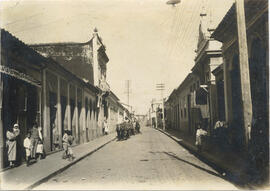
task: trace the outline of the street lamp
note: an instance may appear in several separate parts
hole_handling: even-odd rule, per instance
[[[170,0],[166,2],[166,4],[171,5],[174,7],[176,7],[174,6],[182,1],[180,0]]]

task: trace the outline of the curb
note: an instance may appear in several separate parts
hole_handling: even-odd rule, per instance
[[[103,147],[110,143],[116,139],[116,137],[114,137],[114,138],[103,144],[95,149],[84,155],[71,162],[65,166],[55,171],[43,178],[37,181],[24,189],[25,190],[31,190],[41,184],[47,181],[54,176],[62,172],[67,169],[73,165],[77,163],[83,159],[97,151]]]

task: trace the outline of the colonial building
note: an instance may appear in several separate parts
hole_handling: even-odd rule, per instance
[[[76,145],[87,142],[102,135],[102,127],[104,119],[108,119],[112,133],[115,129],[115,125],[123,116],[125,110],[114,93],[110,92],[110,88],[106,81],[106,64],[109,60],[106,54],[104,46],[95,29],[92,39],[85,43],[61,43],[41,44],[28,46],[22,42],[5,30],[1,30],[1,98],[1,118],[0,122],[1,142],[1,156],[7,156],[4,147],[6,139],[6,131],[18,122],[21,131],[19,139],[20,151],[19,159],[23,158],[22,142],[28,132],[36,121],[42,127],[45,151],[49,153],[55,150],[54,144],[57,136],[61,147],[64,130],[70,130],[74,136]],[[5,159],[1,158],[1,163],[3,166]]]
[[[206,105],[208,112],[204,117],[204,124],[210,134],[214,125],[217,120],[217,101],[216,86],[215,77],[211,72],[216,69],[222,63],[221,46],[222,44],[210,37],[212,30],[207,28],[208,23],[207,22],[207,14],[203,12],[199,15],[201,15],[201,21],[199,27],[199,35],[196,52],[197,54],[195,58],[195,64],[192,69],[192,73],[197,76],[198,75],[200,88],[196,92],[196,99],[200,105]]]
[[[244,75],[249,75],[250,80],[245,82],[241,82],[241,69],[239,61],[239,50],[237,29],[236,10],[235,3],[229,10],[215,31],[212,35],[215,39],[223,43],[222,50],[224,65],[223,63],[224,86],[225,108],[225,117],[228,124],[230,135],[229,139],[236,149],[241,150],[248,147],[248,151],[252,153],[251,160],[253,157],[258,170],[268,175],[269,161],[269,114],[268,116],[269,108],[269,62],[269,51],[268,42],[269,37],[268,6],[268,0],[245,0],[246,30],[247,37],[248,59],[249,67],[244,69],[250,72]],[[244,106],[244,100],[248,100],[243,93],[243,84],[247,85],[244,91],[251,92],[251,101],[246,101]],[[244,126],[244,113],[251,115],[248,126]]]
[[[25,138],[27,132],[36,120],[41,125],[41,112],[42,108],[41,104],[42,96],[42,70],[46,64],[46,59],[37,53],[29,47],[6,31],[1,29],[1,63],[0,67],[1,77],[1,98],[0,102],[1,114],[0,129],[1,135],[0,140],[1,138],[1,165],[6,164],[7,159],[7,155],[2,153],[6,152],[5,145],[6,140],[5,137],[7,130],[12,129],[14,124],[18,123],[20,127],[20,136],[18,139],[18,145],[22,147],[24,138]],[[21,157],[23,153],[19,153]]]
[[[207,129],[210,134],[213,127],[218,118],[218,102],[216,88],[216,83],[215,76],[211,73],[222,64],[221,43],[211,38],[211,30],[207,30],[207,15],[202,10],[199,28],[199,35],[196,52],[195,63],[192,69],[192,73],[189,73],[182,83],[180,84],[178,88],[173,91],[165,104],[167,109],[166,113],[169,126],[175,129],[178,129],[195,137],[196,128],[199,122]]]
[[[205,105],[198,105],[196,102],[196,92],[199,88],[199,78],[195,75],[193,73],[189,73],[182,83],[171,93],[165,104],[166,112],[167,123],[169,126],[169,128],[182,131],[183,133],[187,133],[191,135],[195,135],[196,130],[196,126],[203,118],[203,117],[207,115],[207,111]]]
[[[67,79],[65,75],[57,74],[55,72],[47,70],[47,87],[43,90],[47,92],[48,100],[48,112],[46,118],[50,119],[48,124],[44,124],[44,128],[49,124],[51,131],[53,126],[56,126],[57,130],[63,134],[64,129],[73,129],[77,134],[77,143],[86,142],[102,134],[102,124],[104,119],[108,117],[108,107],[106,98],[109,94],[109,86],[106,81],[106,65],[109,60],[106,54],[106,50],[95,28],[93,36],[88,42],[82,43],[54,43],[29,45],[32,48],[45,57],[50,58],[71,73],[88,85],[90,88],[79,88],[69,79]],[[78,122],[76,122],[76,115],[78,115]],[[56,81],[58,82],[56,87]]]

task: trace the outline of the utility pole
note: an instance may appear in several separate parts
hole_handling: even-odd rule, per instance
[[[125,92],[127,95],[127,105],[129,105],[129,100],[130,96],[129,98],[131,92],[130,88],[131,82],[130,80],[126,80],[126,92]]]
[[[235,0],[236,11],[237,25],[238,38],[239,54],[239,64],[240,74],[241,92],[243,116],[244,134],[244,142],[246,150],[247,148],[250,135],[252,116],[252,103],[251,99],[250,82],[249,69],[248,54],[247,43],[246,30],[245,11],[244,4],[244,0]]]
[[[165,130],[165,117],[164,113],[165,115],[164,108],[165,110],[164,105],[164,103],[163,92],[165,88],[165,85],[162,83],[158,84],[156,84],[156,90],[160,91],[161,93],[162,107],[162,113],[163,119],[162,117],[163,126],[163,130]]]
[[[4,137],[4,131],[3,126],[2,111],[3,95],[3,75],[0,71],[0,164],[1,162],[0,167],[0,169],[3,169],[4,167],[4,144],[5,146]]]

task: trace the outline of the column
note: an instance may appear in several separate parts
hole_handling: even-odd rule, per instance
[[[78,92],[77,87],[75,84],[75,112],[74,110],[75,114],[75,124],[76,136],[75,134],[76,138],[75,136],[76,140],[76,143],[78,143],[79,139],[78,135],[79,136],[78,132],[80,131],[78,129],[79,127],[78,111],[78,97],[77,93],[78,95],[77,90]]]
[[[110,112],[111,103],[110,105],[107,101],[107,105],[108,113],[107,120],[108,126],[111,128],[108,130],[112,130],[111,115],[110,117],[111,113],[110,114],[111,110]]]
[[[48,111],[47,94],[48,96],[47,87],[47,70],[44,69],[42,72],[42,103],[43,101],[42,108],[42,112],[43,120],[42,118],[43,124],[43,132],[44,146],[46,151],[49,151],[51,148],[49,130],[49,125],[48,120],[49,122],[48,113],[49,109]]]
[[[229,64],[226,58],[224,58],[223,61],[223,68],[224,84],[224,96],[225,100],[224,98],[225,102],[225,119],[228,124],[229,120],[229,102],[228,104],[229,99],[228,94],[229,96],[228,90],[229,92],[228,87],[228,77],[229,73],[228,66]]]
[[[82,109],[81,113],[82,119],[81,117],[83,124],[82,131],[83,129],[81,137],[83,138],[83,142],[85,142],[85,138],[86,134],[85,135],[86,127],[86,117],[85,102],[84,89],[82,89]]]
[[[67,108],[68,122],[68,130],[71,130],[71,114],[70,99],[70,85],[71,84],[67,83]]]
[[[61,80],[59,76],[57,76],[57,124],[60,137],[60,145],[62,145],[62,123],[61,108],[61,94],[60,90]]]
[[[38,105],[39,103],[38,108],[39,126],[42,127],[42,115],[41,112],[42,114],[41,110],[42,104],[42,99],[41,101],[42,97],[41,99],[42,89],[40,88],[38,88]],[[43,126],[43,130],[44,132],[44,128]],[[44,133],[43,131],[43,135],[44,137]]]
[[[247,150],[249,139],[250,129],[252,118],[252,103],[251,99],[250,80],[249,71],[248,52],[247,45],[246,28],[245,11],[244,4],[244,0],[235,0],[236,11],[237,23],[238,41],[239,51],[239,66],[240,72],[241,92],[242,104],[243,118],[243,122],[244,128],[243,126],[244,134],[244,145]]]
[[[2,119],[2,111],[3,95],[3,81],[2,76],[3,78],[1,71],[0,74],[0,162],[1,164],[0,169],[3,169],[4,167],[4,144],[5,146],[4,137],[3,121]]]

